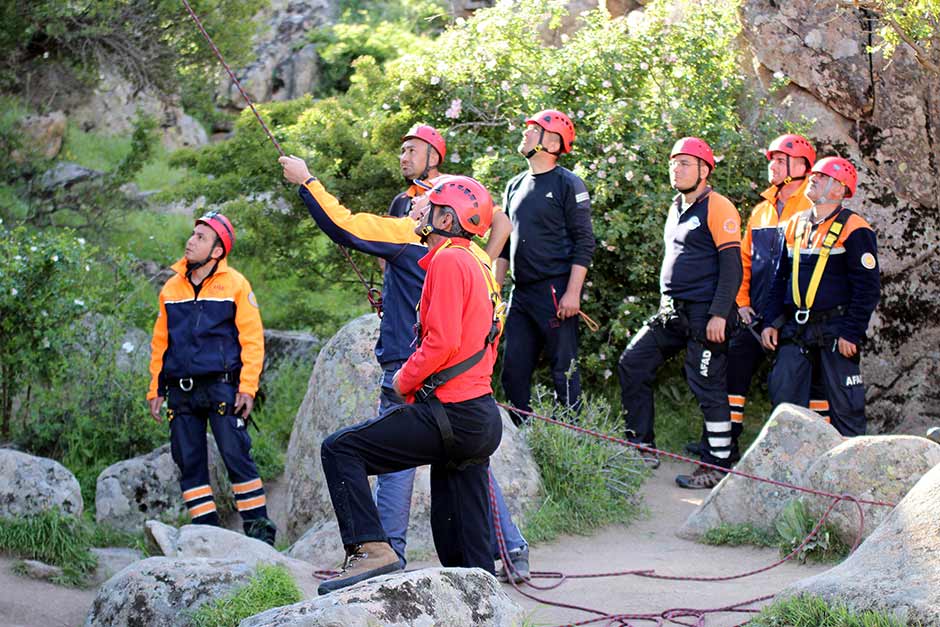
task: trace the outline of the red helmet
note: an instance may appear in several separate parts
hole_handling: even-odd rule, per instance
[[[792,157],[803,157],[811,168],[814,164],[817,156],[813,147],[807,139],[800,135],[794,134],[784,134],[773,140],[765,152],[767,159],[770,160],[773,152],[781,152]]]
[[[670,154],[670,159],[680,154],[690,155],[703,160],[708,164],[711,170],[714,170],[716,164],[713,152],[710,146],[704,140],[694,137],[685,137],[678,140],[674,145]]]
[[[428,125],[416,124],[401,138],[402,143],[408,139],[416,138],[426,142],[437,151],[441,162],[443,162],[446,152],[446,143],[442,135],[434,128]]]
[[[546,131],[558,134],[562,140],[561,154],[570,152],[575,138],[575,128],[569,117],[560,111],[551,109],[541,111],[525,120],[526,124],[537,124]]]
[[[856,189],[858,175],[855,167],[849,160],[839,157],[825,157],[814,165],[811,172],[825,174],[837,180],[848,188],[848,192],[844,198],[850,198],[854,196]]]
[[[483,185],[471,177],[463,176],[448,176],[437,182],[429,194],[429,200],[433,205],[451,207],[456,213],[461,227],[468,232],[480,236],[484,235],[492,223],[493,209],[493,203],[491,195]]]
[[[220,239],[226,256],[229,254],[235,242],[235,231],[229,219],[217,211],[213,210],[206,213],[195,221],[195,224],[204,224],[213,230]]]

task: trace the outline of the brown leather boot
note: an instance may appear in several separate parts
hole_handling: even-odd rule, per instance
[[[697,466],[692,475],[678,475],[675,480],[680,487],[687,489],[713,489],[723,479],[726,473],[718,470]]]
[[[352,554],[347,557],[344,567],[341,573],[334,578],[325,581],[318,586],[318,595],[324,595],[336,590],[353,585],[370,578],[400,570],[402,567],[398,557],[387,542],[367,542],[357,546]]]

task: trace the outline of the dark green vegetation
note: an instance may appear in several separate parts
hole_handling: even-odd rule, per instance
[[[287,569],[282,566],[261,565],[247,585],[222,598],[214,600],[202,606],[192,614],[190,619],[194,627],[229,627],[238,625],[241,620],[269,609],[299,602],[303,598],[300,591]]]

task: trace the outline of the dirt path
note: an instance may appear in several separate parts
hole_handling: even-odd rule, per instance
[[[650,515],[627,527],[615,526],[606,528],[591,537],[563,537],[554,543],[532,547],[532,569],[580,573],[635,569],[654,569],[661,574],[696,575],[723,575],[751,570],[774,562],[779,555],[772,549],[709,547],[677,538],[673,533],[707,493],[680,490],[673,482],[674,475],[687,470],[679,464],[665,463],[644,486],[645,500]],[[825,570],[823,566],[786,564],[766,573],[741,580],[721,583],[687,583],[628,577],[568,581],[556,590],[532,593],[542,598],[614,612],[646,613],[679,607],[707,608],[724,606],[778,591],[788,583]],[[14,560],[0,555],[0,627],[76,627],[82,625],[95,596],[95,590],[76,590],[16,576],[9,571]],[[591,614],[543,605],[524,597],[507,585],[503,588],[529,611],[530,625],[556,625],[589,619]],[[705,624],[709,627],[729,627],[747,620],[744,614],[711,615]],[[409,567],[437,566],[435,562],[413,563]],[[652,623],[633,622],[639,626]]]

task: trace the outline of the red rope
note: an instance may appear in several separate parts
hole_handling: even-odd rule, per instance
[[[199,30],[204,37],[219,61],[224,68],[239,91],[262,128],[280,156],[285,156],[285,153],[276,139],[256,109],[252,101],[231,69],[209,34],[187,0],[181,0]],[[345,248],[337,244],[352,267],[365,288],[367,298],[378,317],[382,318],[382,300],[381,291],[369,284]]]

